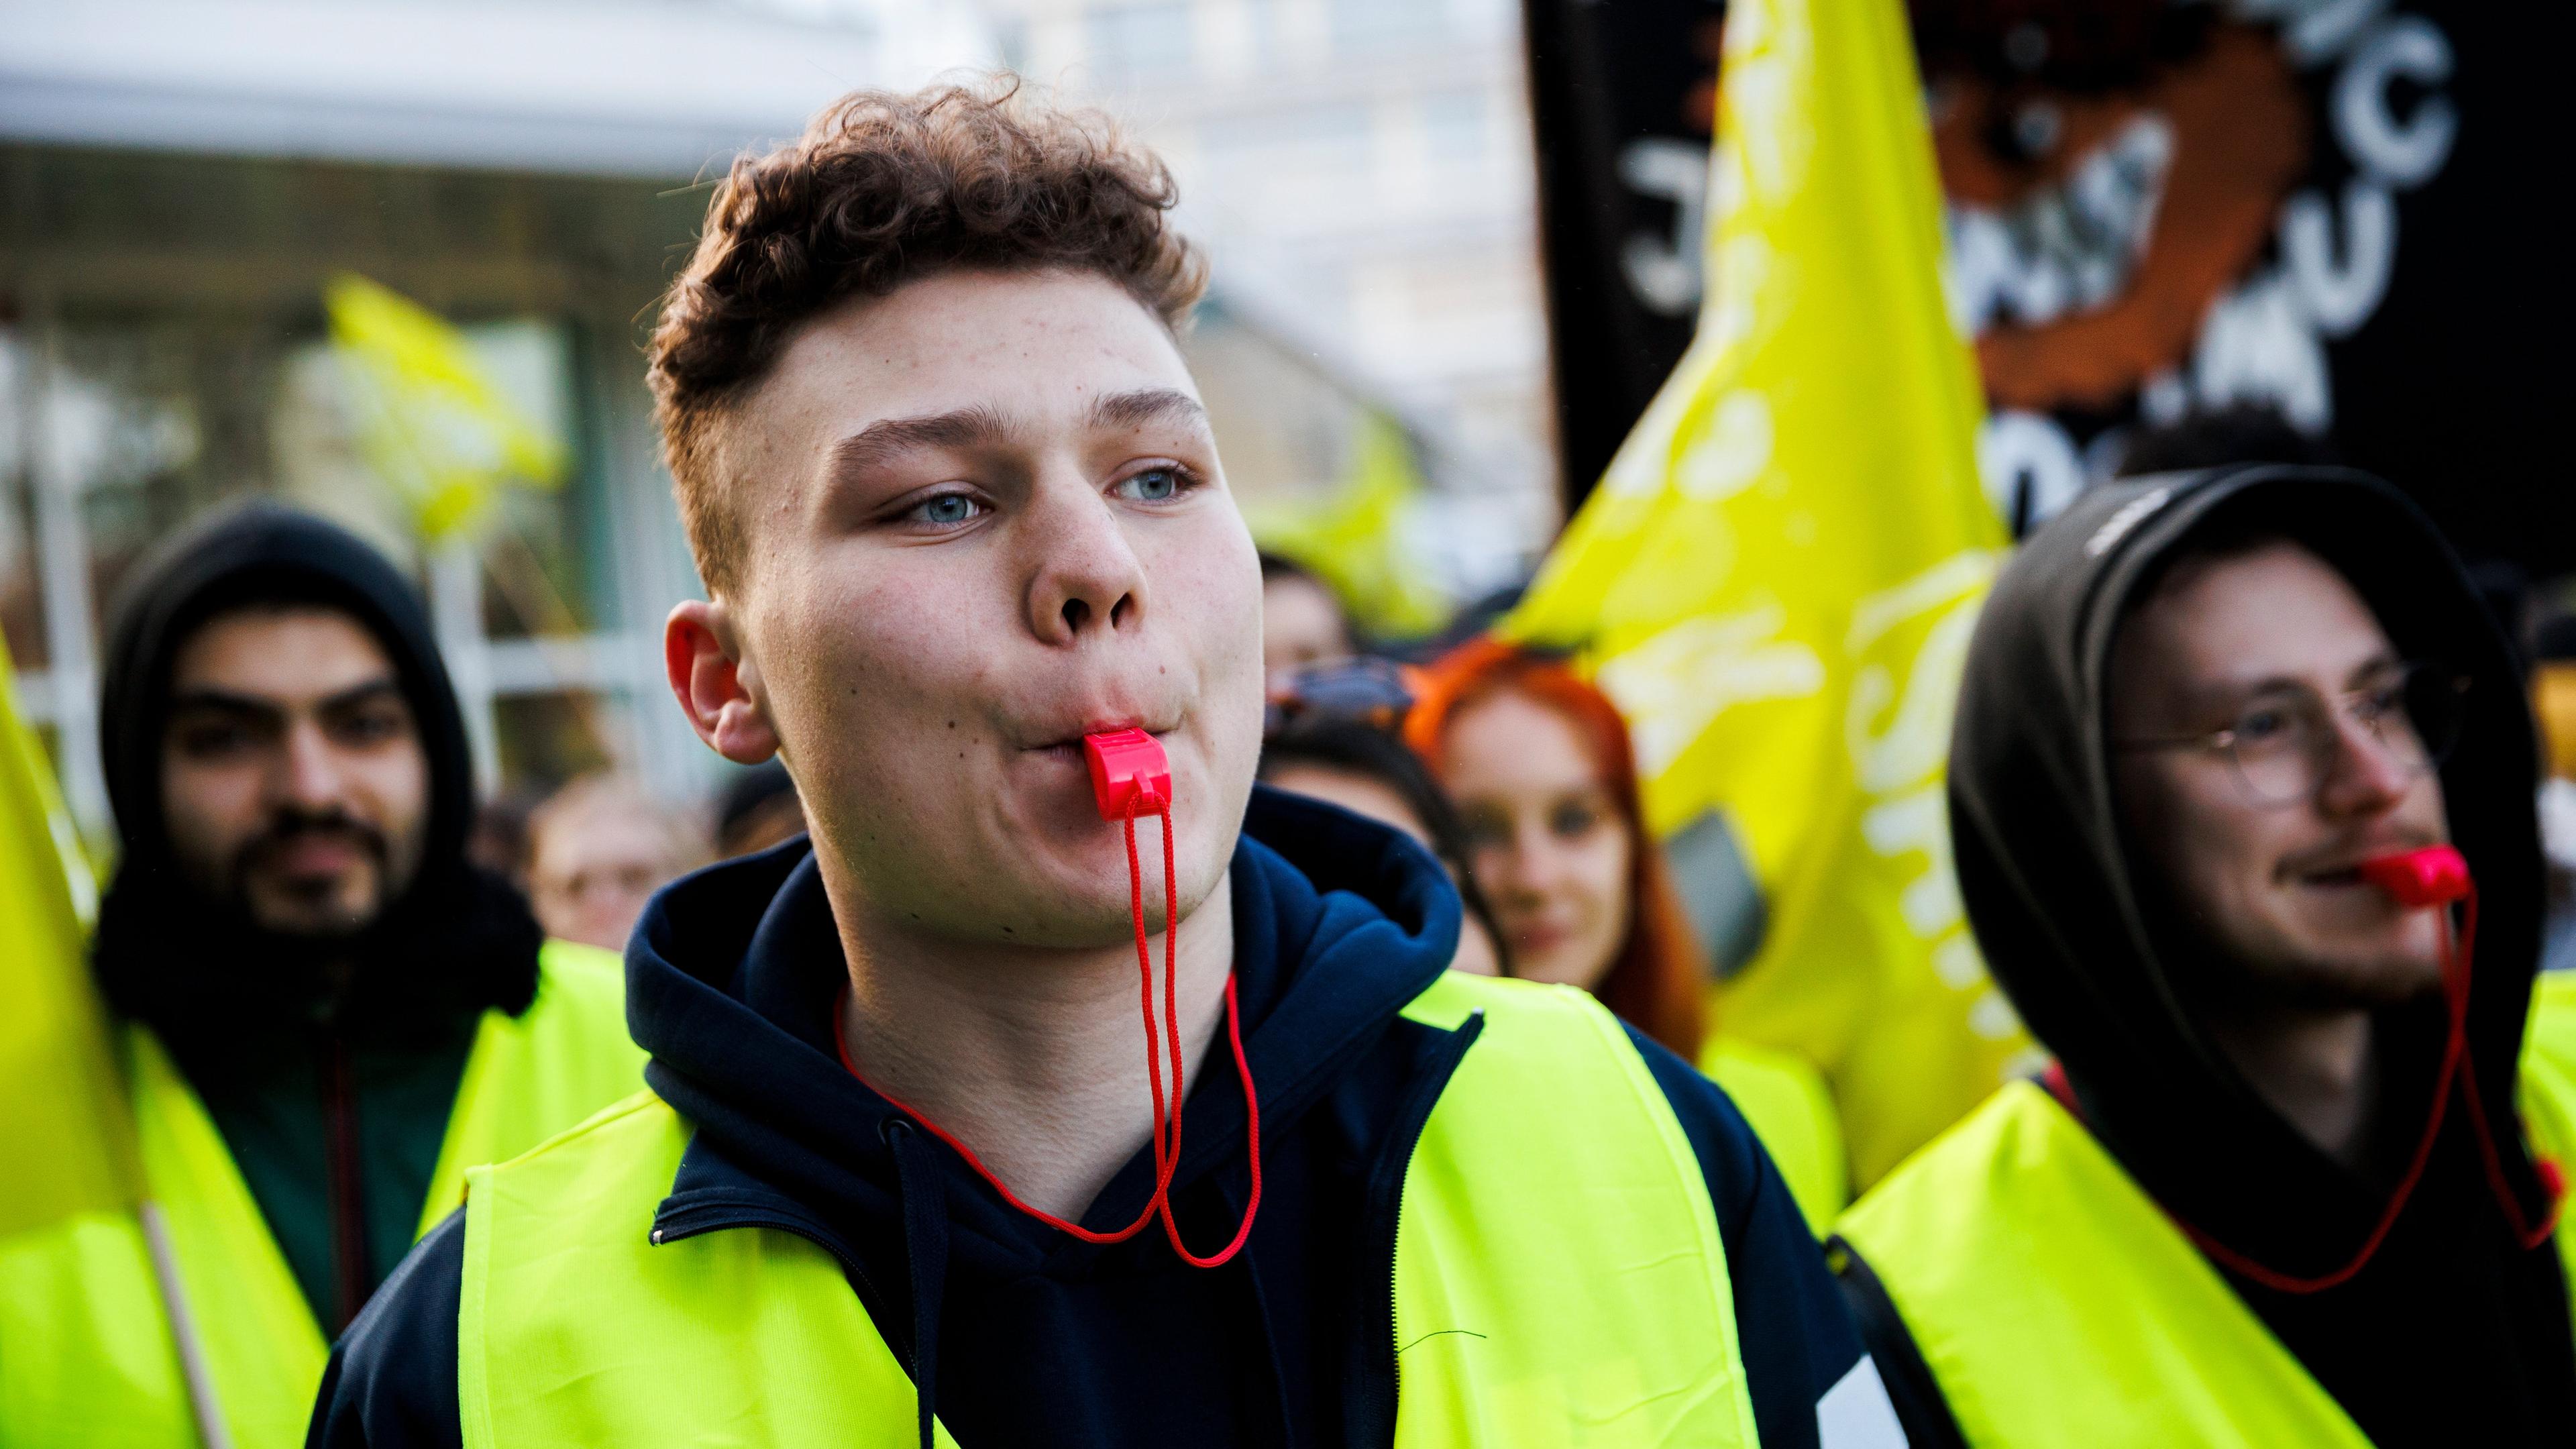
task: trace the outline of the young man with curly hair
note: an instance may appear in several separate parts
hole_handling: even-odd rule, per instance
[[[1263,702],[1259,568],[1176,338],[1203,285],[1202,261],[1169,225],[1169,174],[1098,121],[973,90],[848,97],[790,147],[735,166],[652,343],[653,384],[681,507],[710,598],[678,605],[665,630],[671,687],[704,740],[737,763],[783,757],[809,810],[811,837],[689,877],[658,896],[629,948],[631,1014],[651,1092],[471,1184],[468,1210],[432,1234],[339,1349],[312,1440],[321,1445],[1077,1443],[1225,1445],[1898,1443],[1879,1383],[1780,1177],[1721,1092],[1576,993],[1449,974],[1460,906],[1437,861],[1396,832],[1253,787]],[[1162,818],[1104,820],[1086,764],[1087,735],[1145,731],[1169,761]]]

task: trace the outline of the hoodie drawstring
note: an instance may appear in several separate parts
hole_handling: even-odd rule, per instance
[[[1241,1036],[1235,979],[1229,971],[1225,992],[1227,1032],[1247,1108],[1250,1192],[1238,1232],[1224,1249],[1205,1259],[1191,1253],[1182,1242],[1169,1205],[1169,1187],[1179,1159],[1183,1068],[1178,1041],[1175,972],[1176,921],[1167,920],[1164,983],[1165,1028],[1158,1030],[1154,1019],[1151,960],[1144,920],[1141,864],[1134,837],[1134,815],[1161,803],[1140,791],[1125,820],[1131,880],[1131,913],[1141,979],[1149,1081],[1155,1104],[1153,1144],[1157,1170],[1155,1188],[1137,1219],[1112,1233],[1092,1230],[1026,1203],[992,1172],[969,1146],[916,1109],[867,1079],[848,1048],[844,1014],[837,1006],[832,1018],[836,1046],[844,1068],[926,1131],[951,1148],[1012,1207],[1082,1241],[1103,1245],[1127,1241],[1160,1215],[1174,1251],[1193,1266],[1212,1268],[1229,1261],[1244,1246],[1258,1211],[1262,1189],[1257,1096]],[[1157,810],[1163,817],[1166,901],[1176,899],[1172,825],[1168,811]],[[1172,1087],[1167,1094],[1159,1074],[1158,1037],[1168,1037]]]
[[[2209,1259],[2253,1282],[2285,1294],[2310,1295],[2337,1287],[2361,1273],[2387,1239],[2427,1169],[2457,1080],[2465,1096],[2491,1190],[2522,1249],[2529,1251],[2548,1239],[2556,1227],[2564,1184],[2555,1164],[2541,1158],[2534,1166],[2551,1201],[2539,1223],[2530,1223],[2511,1187],[2477,1087],[2467,1037],[2472,955],[2477,925],[2477,893],[2463,870],[2458,878],[2463,917],[2455,933],[2447,902],[2416,902],[2400,897],[2401,904],[2431,904],[2437,912],[2439,951],[2447,1024],[2443,1054],[2426,1123],[2404,1172],[2371,1232],[2349,1262],[2326,1274],[2304,1277],[2280,1272],[2230,1248],[2168,1208],[2167,1215]],[[2061,1064],[2052,1061],[2043,1076],[2044,1085],[2080,1122],[2085,1118]]]
[[[933,1449],[938,1365],[937,1354],[949,1246],[944,1181],[928,1147],[905,1119],[889,1119],[883,1132],[894,1156],[913,1311],[913,1351],[911,1368],[916,1384],[920,1449]]]

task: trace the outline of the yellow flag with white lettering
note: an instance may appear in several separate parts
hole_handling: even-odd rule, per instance
[[[0,1194],[0,1238],[82,1213],[116,1211],[131,1207],[141,1184],[122,1089],[86,963],[82,904],[90,878],[39,743],[19,715],[6,644],[0,642],[0,1162],[8,1165],[9,1188]]]
[[[1670,842],[1723,836],[1729,850],[1680,852],[1684,877],[1713,858],[1742,861],[1760,895],[1760,946],[1716,994],[1719,1032],[1804,1055],[1824,1072],[1838,1100],[1857,1186],[1865,1186],[1994,1089],[2029,1047],[2015,1014],[1989,980],[1965,925],[1949,853],[1943,775],[1952,705],[1974,615],[2007,540],[1979,484],[1973,446],[1982,406],[1972,356],[1943,302],[1939,182],[1901,0],[1740,0],[1728,6],[1706,256],[1710,285],[1693,343],[1504,627],[1521,640],[1575,646],[1632,722],[1651,829]]]

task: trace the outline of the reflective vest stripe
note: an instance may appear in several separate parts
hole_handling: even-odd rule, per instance
[[[1722,1246],[1701,1169],[1669,1106],[1616,1021],[1581,992],[1451,975],[1405,1010],[1415,1022],[1449,1029],[1482,1010],[1484,1029],[1432,1109],[1407,1171],[1396,1233],[1394,1301],[1400,1383],[1396,1442],[1405,1446],[1754,1445]],[[688,1125],[650,1094],[517,1161],[471,1173],[459,1332],[459,1400],[464,1443],[483,1449],[535,1443],[754,1444],[785,1449],[913,1441],[915,1388],[827,1251],[789,1231],[739,1226],[653,1247],[646,1233],[685,1148]]]
[[[95,1214],[0,1241],[0,1449],[61,1445],[178,1449],[198,1442],[141,1232],[128,1214]],[[166,1217],[227,1424],[239,1449],[282,1449],[301,1444],[327,1357],[325,1338],[209,1114],[150,1032],[129,1028],[125,1047],[145,1176]],[[624,1029],[622,964],[612,953],[550,941],[540,956],[541,986],[534,1004],[518,1018],[487,1011],[477,1030],[421,1216],[424,1231],[460,1203],[466,1167],[525,1150],[637,1087],[643,1058]]]
[[[1923,1355],[1969,1444],[2006,1449],[2077,1442],[2109,1449],[2185,1444],[2262,1449],[2283,1444],[2368,1449],[2361,1430],[2097,1141],[2038,1086],[2016,1082],[1899,1169],[1843,1217],[1839,1232],[1871,1266]],[[2544,983],[2536,995],[2520,1091],[2535,1151],[2563,1156],[2576,1110],[2576,983]],[[2572,1234],[2557,1236],[2563,1263]]]

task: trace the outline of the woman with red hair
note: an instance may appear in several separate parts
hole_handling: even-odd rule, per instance
[[[1637,1030],[1699,1066],[1724,1086],[1763,1140],[1812,1225],[1825,1228],[1848,1197],[1848,1176],[1838,1122],[1820,1076],[1803,1060],[1710,1033],[1708,971],[1659,850],[1645,831],[1632,749],[1624,720],[1608,697],[1556,660],[1488,638],[1466,642],[1418,674],[1404,737],[1447,787],[1465,826],[1473,867],[1507,939],[1513,975],[1588,989]]]

